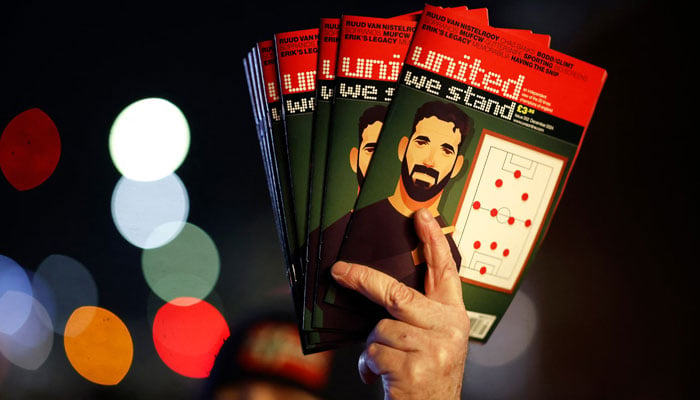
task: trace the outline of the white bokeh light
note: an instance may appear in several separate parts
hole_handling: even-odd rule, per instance
[[[123,176],[136,181],[153,181],[163,178],[176,170],[184,160],[189,149],[190,141],[190,132],[188,123],[183,113],[175,105],[168,101],[160,98],[147,98],[133,103],[125,108],[116,118],[112,126],[109,138],[109,148],[112,159],[115,166]]]
[[[0,332],[0,353],[11,362],[17,366],[27,370],[35,370],[42,366],[50,354],[54,341],[54,332],[50,317],[43,305],[29,295],[24,293],[19,294],[32,304],[32,309],[29,316],[21,327],[13,335],[5,335]]]
[[[136,246],[145,249],[151,249],[165,245],[175,238],[183,228],[189,214],[189,199],[186,188],[182,182],[176,174],[170,174],[164,178],[153,182],[141,182],[122,177],[118,182],[113,192],[111,208],[114,222],[118,230],[127,241]]]
[[[469,352],[469,362],[485,366],[494,367],[504,365],[511,362],[521,356],[533,341],[537,323],[537,312],[534,304],[526,293],[520,290],[515,296],[504,316],[486,344],[471,346]]]
[[[515,399],[520,398],[519,394],[526,392],[526,386],[534,384],[532,379],[539,364],[537,356],[536,346],[533,346],[538,318],[535,304],[521,288],[516,294],[507,311],[489,339],[487,343],[471,342],[467,359],[462,392],[463,398],[488,399]]]
[[[31,313],[33,305],[32,300],[33,293],[29,278],[22,267],[9,257],[0,255],[0,334],[12,335],[23,325]]]

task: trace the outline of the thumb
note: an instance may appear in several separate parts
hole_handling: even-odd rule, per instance
[[[457,271],[457,267],[447,240],[437,221],[427,209],[421,209],[416,212],[414,219],[417,234],[424,246],[423,251],[428,266],[425,281],[425,292],[427,297],[445,304],[463,304],[461,285]]]

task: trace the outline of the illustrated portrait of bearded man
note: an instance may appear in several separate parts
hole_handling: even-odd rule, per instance
[[[472,137],[473,121],[469,116],[453,104],[439,101],[433,101],[424,104],[416,110],[411,132],[399,140],[397,153],[401,166],[401,172],[393,194],[384,199],[355,211],[351,224],[342,247],[340,260],[368,265],[387,273],[407,285],[419,290],[423,289],[426,266],[418,249],[420,242],[414,230],[413,214],[420,208],[427,208],[437,220],[446,236],[458,269],[461,263],[461,256],[451,236],[454,227],[448,226],[438,209],[447,183],[458,175],[466,163],[459,151]]]

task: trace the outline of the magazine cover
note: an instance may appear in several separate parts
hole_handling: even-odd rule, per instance
[[[313,115],[315,108],[315,97],[316,67],[318,48],[318,28],[313,28],[275,34],[276,55],[281,93],[282,116],[286,137],[295,215],[296,219],[296,235],[300,242],[298,250],[302,260],[306,259],[305,239],[306,235],[310,161]]]
[[[297,311],[306,340],[305,351],[319,351],[355,339],[371,328],[373,321],[361,314],[351,313],[324,301],[313,302],[322,292],[316,292],[316,262],[319,255],[318,237],[323,187],[325,169],[313,166],[325,166],[326,143],[333,97],[335,65],[339,31],[339,19],[323,19],[319,33],[318,56],[325,52],[325,58],[317,57],[317,68],[316,101],[314,109],[309,168],[311,172],[308,187],[306,241],[299,240],[294,207],[288,155],[288,146],[284,128],[285,114],[281,107],[281,92],[278,79],[276,46],[274,41],[260,42],[250,53],[245,66],[251,92],[251,102],[256,92],[255,115],[256,125],[260,128],[259,137],[277,228],[285,259]],[[487,21],[486,8],[469,11],[483,21]],[[299,87],[309,83],[303,71],[297,71]],[[397,18],[413,20],[421,13],[412,13]],[[290,52],[297,56],[314,53],[310,51]],[[314,306],[316,313],[316,322],[312,328]],[[520,30],[509,30],[515,33],[532,32]],[[325,26],[326,38],[322,33]],[[308,249],[303,245],[309,243]],[[303,273],[310,269],[310,273]]]
[[[336,259],[345,228],[372,156],[382,124],[398,78],[400,70],[414,30],[418,14],[393,18],[379,18],[355,16],[345,16],[341,17],[340,39],[336,64],[334,102],[330,125],[323,199],[322,203],[320,259],[317,274],[313,327],[355,331],[359,329],[366,332],[366,327],[341,319],[329,321],[329,312],[322,312],[329,307],[323,304],[331,280],[329,268]]]
[[[336,101],[333,115],[327,167],[326,194],[323,205],[322,243],[317,294],[319,302],[324,302],[352,310],[361,310],[373,306],[365,298],[336,284],[330,276],[330,268],[337,259],[341,241],[354,207],[358,192],[363,183],[379,137],[387,110],[392,99],[408,48],[420,13],[390,20],[375,18],[348,16],[343,18],[336,83]],[[486,9],[467,10],[464,6],[458,8],[487,24],[488,14]],[[339,292],[347,300],[336,301]]]
[[[309,332],[303,330],[304,311],[303,287],[307,256],[307,248],[305,240],[308,221],[308,202],[311,161],[311,147],[315,104],[316,71],[319,37],[319,27],[275,34],[275,43],[280,90],[282,118],[287,146],[296,229],[297,244],[296,253],[301,264],[296,270],[294,295],[297,300],[297,315],[303,339],[302,347],[306,354],[327,348],[320,343],[327,342],[342,342],[348,340],[333,333]]]
[[[326,276],[319,279],[323,287],[322,292],[325,292],[324,302],[330,304],[335,304],[340,305],[344,308],[352,308],[350,309],[363,308],[364,299],[338,286]],[[527,40],[539,43],[548,47],[550,39],[548,35],[533,34],[532,31],[516,29],[506,29],[498,28],[499,31],[503,30],[508,31],[517,36]],[[456,7],[466,12],[473,18],[482,22],[482,24],[488,24],[488,10],[484,8],[468,10],[464,7]],[[333,256],[337,256],[337,247],[335,247],[336,240],[328,240],[334,247],[328,248],[325,254],[326,261],[323,265],[326,270],[333,261]],[[340,231],[347,222],[346,220],[335,223],[334,231]],[[345,292],[340,296],[352,298],[344,301],[335,301],[337,291]],[[410,20],[421,15],[413,13],[402,17]],[[350,43],[358,43],[357,41],[353,42],[351,36],[342,38]],[[365,156],[366,163],[363,165],[365,171],[371,156]],[[343,210],[346,210],[352,198],[350,197],[343,197],[348,203]],[[385,107],[381,108],[382,112],[386,112],[386,104],[381,104],[385,102],[378,102]],[[362,57],[358,57],[357,66],[361,69],[359,65],[362,61]],[[341,184],[344,181],[336,180],[336,186]],[[364,47],[374,45],[371,43],[364,43]],[[342,169],[347,169],[347,165],[342,165]],[[360,47],[357,44],[355,48],[359,51]],[[350,100],[358,101],[357,97]],[[333,191],[333,184],[331,184],[331,191]],[[354,60],[350,58],[351,64]],[[374,142],[368,145],[373,146]],[[350,53],[350,57],[354,55]],[[358,177],[358,181],[362,178]],[[333,166],[328,167],[333,169]],[[326,284],[329,287],[325,288]],[[322,309],[322,306],[317,307]]]
[[[505,32],[499,32],[472,19],[464,12],[427,6],[409,51],[396,94],[340,253],[340,259],[370,265],[421,291],[426,267],[417,251],[418,243],[411,216],[419,208],[428,208],[442,225],[457,264],[463,285],[464,300],[472,321],[471,337],[486,341],[510,303],[545,234],[570,172],[606,77],[606,72],[602,69]]]
[[[277,199],[275,191],[275,185],[272,180],[271,171],[271,165],[268,156],[268,148],[266,142],[265,132],[266,128],[264,118],[264,113],[262,110],[262,106],[259,101],[259,96],[258,89],[255,82],[259,78],[256,74],[258,68],[255,64],[257,56],[256,50],[254,47],[243,60],[245,76],[251,103],[251,108],[256,128],[257,138],[259,143],[267,185],[271,200],[276,226],[279,222],[279,217],[276,211],[277,205]]]
[[[294,208],[287,147],[281,107],[281,100],[277,69],[275,43],[271,40],[258,43],[249,56],[253,60],[245,63],[246,72],[250,69],[247,64],[257,65],[257,71],[253,68],[251,81],[248,86],[256,97],[256,121],[260,120],[262,130],[267,132],[262,134],[261,145],[266,171],[270,176],[268,180],[274,187],[270,187],[271,195],[276,197],[273,208],[278,225],[286,237],[281,239],[286,247],[283,246],[284,258],[287,265],[287,273],[298,319],[302,348],[305,353],[315,352],[327,349],[316,344],[321,341],[343,343],[344,338],[334,334],[324,333],[311,333],[304,331],[301,324],[303,319],[303,274],[300,270],[301,262],[299,250],[302,243],[298,240],[295,222]]]
[[[261,78],[256,86],[263,101],[262,109],[267,139],[266,141],[268,150],[264,157],[265,161],[269,166],[275,187],[270,191],[276,194],[277,200],[276,213],[281,220],[280,225],[284,239],[283,246],[286,263],[295,267],[291,271],[295,271],[299,266],[298,255],[296,251],[299,245],[296,233],[296,226],[290,179],[289,162],[286,151],[287,147],[282,119],[279,85],[277,78],[276,54],[273,40],[268,40],[257,44],[258,61]],[[299,286],[297,279],[293,279],[294,285]],[[294,277],[298,274],[294,272]]]
[[[307,245],[307,254],[304,289],[305,295],[303,321],[304,329],[311,331],[311,319],[313,307],[313,292],[311,276],[315,274],[319,241],[319,232],[324,170],[325,165],[329,118],[331,111],[333,98],[332,97],[334,73],[335,57],[337,50],[337,46],[339,27],[339,18],[320,18],[318,51],[316,73],[316,107],[313,119],[311,154],[311,172],[309,185],[307,234],[306,239]]]
[[[267,119],[268,115],[262,87],[263,80],[261,71],[260,54],[256,46],[248,54],[244,62],[244,67],[248,81],[252,107],[257,129],[257,136],[261,151],[263,164],[272,206],[274,221],[285,264],[289,268],[291,261],[286,230],[286,223],[282,209],[282,199],[275,161],[272,157],[273,149],[271,130],[271,125]],[[288,269],[288,276],[291,276]]]
[[[301,309],[303,298],[303,287],[297,279],[298,262],[294,258],[293,252],[295,247],[289,240],[295,240],[293,229],[289,229],[286,221],[291,220],[285,216],[285,208],[290,209],[289,205],[284,204],[291,198],[288,187],[283,182],[288,182],[288,168],[284,169],[284,164],[279,163],[276,155],[283,144],[275,141],[283,138],[282,131],[280,114],[273,111],[279,104],[279,98],[275,98],[276,87],[267,83],[276,83],[276,79],[270,80],[270,73],[266,78],[265,69],[269,69],[270,61],[274,64],[274,48],[273,41],[259,43],[251,50],[243,61],[257,131],[268,188],[272,202],[273,214],[281,247],[295,311],[297,318],[301,317]],[[300,335],[303,348],[308,346],[308,339],[303,335],[299,324]],[[273,56],[270,58],[270,51]]]
[[[367,320],[358,314],[350,315],[342,310],[334,312],[327,312],[324,308],[333,307],[324,303],[320,308],[314,303],[316,272],[319,256],[319,246],[321,215],[329,127],[332,108],[336,62],[340,28],[340,18],[322,18],[320,22],[316,93],[316,109],[314,113],[311,159],[311,171],[307,230],[308,256],[305,272],[303,325],[305,330],[311,332],[316,332],[338,326],[338,322],[331,322],[340,319],[357,328],[353,330],[365,332]],[[358,339],[359,335],[348,333],[335,335],[337,340],[345,341]],[[314,329],[311,323],[315,306],[317,318],[321,321]],[[314,343],[318,346],[329,346],[334,343]],[[329,322],[323,322],[324,317]]]

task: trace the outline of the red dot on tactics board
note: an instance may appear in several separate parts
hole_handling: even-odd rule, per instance
[[[521,177],[522,174],[520,170],[516,170],[514,173],[514,176],[516,179]]]
[[[483,275],[485,274],[487,270],[485,266],[482,266],[480,269],[479,273]]]
[[[513,225],[515,221],[515,218],[513,217],[509,217],[508,219],[508,223],[509,225]]]
[[[509,255],[509,249],[505,249],[503,252],[503,256],[506,257]]]
[[[491,216],[496,217],[498,213],[497,209],[493,208],[490,213]]]
[[[0,168],[11,185],[20,191],[27,190],[37,187],[52,175],[58,163],[60,157],[61,145],[59,134],[57,129],[50,117],[38,108],[33,108],[19,114],[10,121],[0,136]]]
[[[481,206],[479,201],[475,201],[473,204],[473,208],[476,210],[478,210]]]
[[[529,197],[528,193],[523,193],[522,196],[521,195],[523,201],[526,201]]]
[[[501,187],[503,185],[503,181],[501,179],[497,179],[495,182],[496,187]]]
[[[491,249],[494,250],[497,248],[497,241],[496,243],[495,241],[491,243],[490,246]]]
[[[530,219],[529,219],[525,221],[525,226],[528,227],[530,226],[532,222],[531,221]]]
[[[475,241],[473,246],[474,246],[475,249],[479,249],[481,245],[480,241]]]

